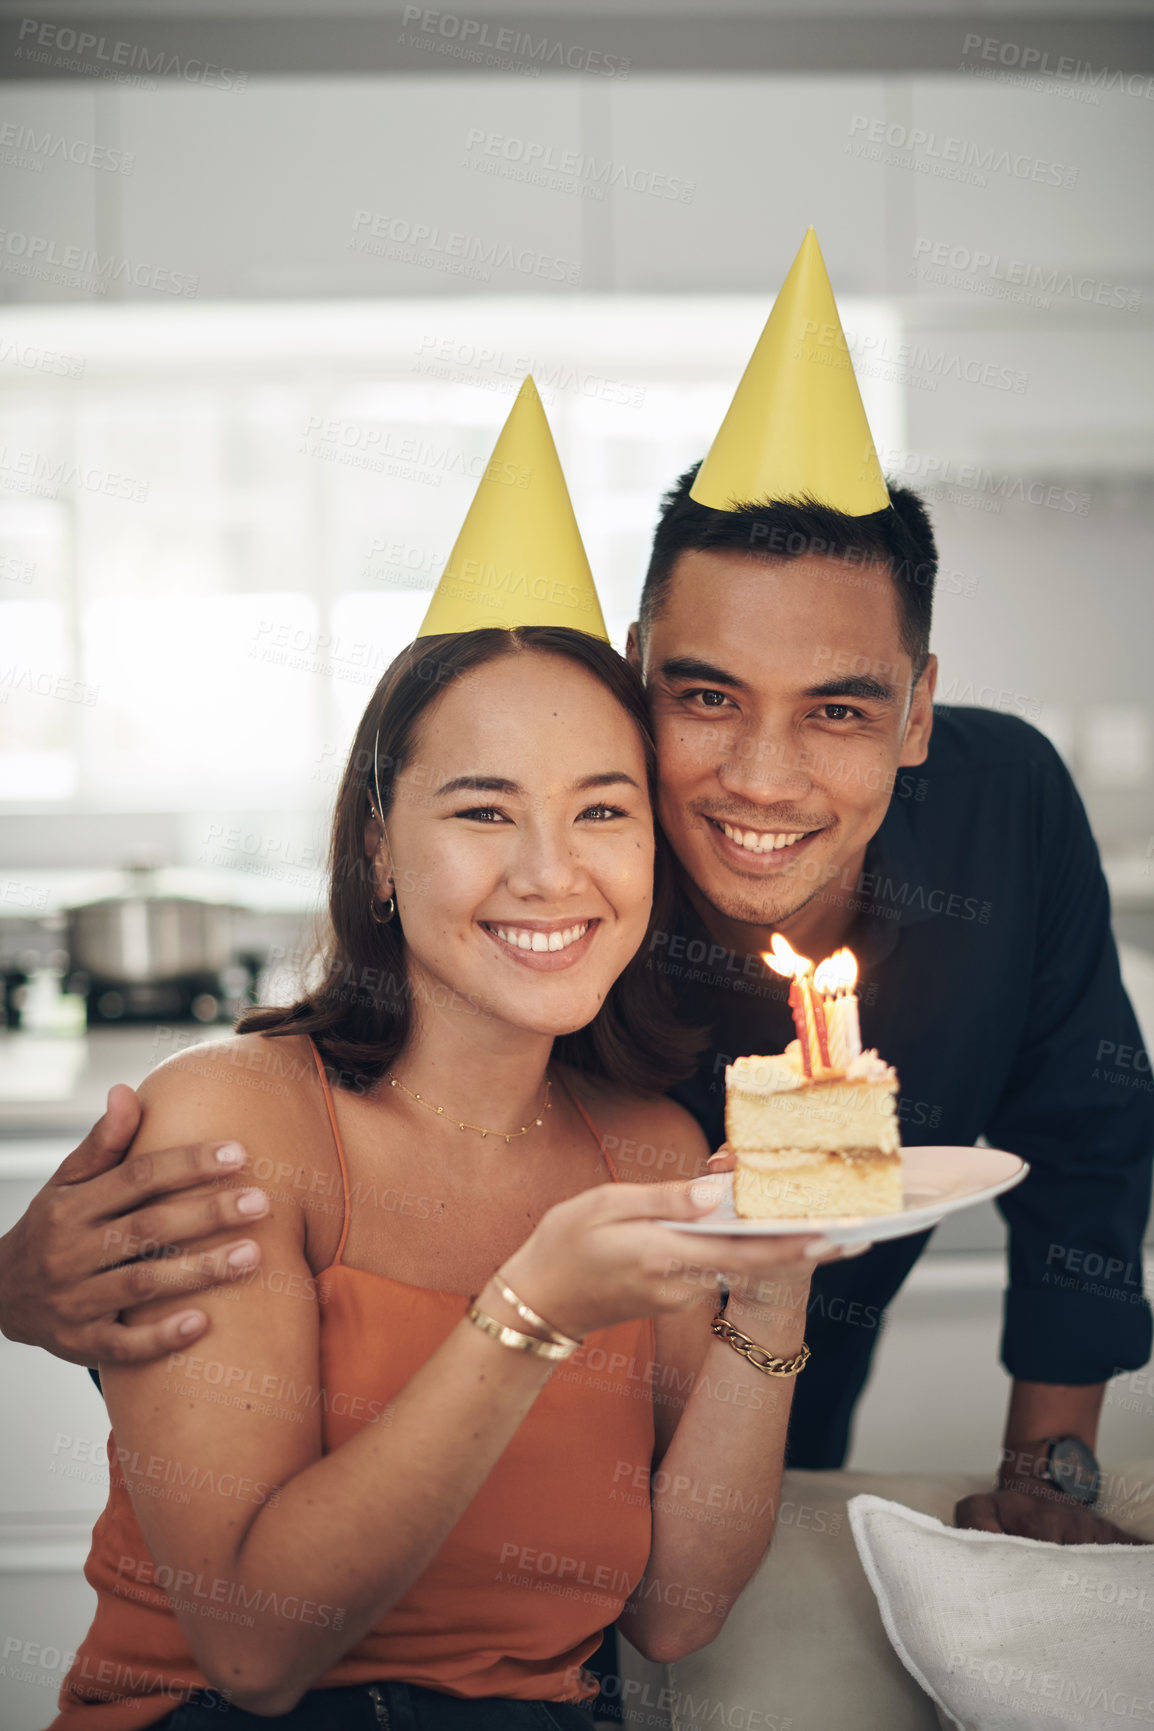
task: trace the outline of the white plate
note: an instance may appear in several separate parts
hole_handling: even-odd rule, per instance
[[[695,1220],[663,1220],[658,1222],[688,1233],[717,1233],[736,1236],[820,1235],[837,1244],[849,1245],[895,1239],[928,1229],[949,1214],[1002,1193],[1021,1182],[1030,1166],[1016,1154],[983,1147],[928,1146],[901,1149],[904,1206],[900,1213],[881,1216],[853,1216],[795,1219],[742,1219],[733,1207],[732,1172],[720,1174],[728,1181],[720,1203],[713,1211]]]

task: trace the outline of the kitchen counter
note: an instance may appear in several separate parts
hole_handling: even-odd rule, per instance
[[[303,865],[261,872],[256,865],[249,869],[218,867],[158,867],[150,874],[148,894],[187,898],[259,912],[308,914],[324,904],[327,877],[321,868]],[[51,916],[95,900],[139,893],[129,873],[122,869],[4,866],[0,870],[0,917]]]
[[[4,1157],[4,1144],[17,1139],[83,1134],[104,1111],[109,1088],[117,1081],[137,1086],[162,1059],[190,1045],[225,1038],[232,1032],[228,1024],[163,1026],[140,1024],[134,1026],[98,1027],[76,1035],[44,1035],[20,1031],[0,1031],[0,1163]]]
[[[137,1086],[157,1064],[174,1052],[195,1044],[229,1037],[228,1025],[142,1025],[103,1027],[73,1036],[0,1031],[0,1180],[45,1180],[68,1151],[104,1111],[108,1089],[117,1081]],[[991,1202],[951,1215],[937,1229],[931,1244],[932,1253],[1003,1251],[1006,1235],[1003,1221]],[[1154,1034],[1154,954],[1124,943],[1119,949],[1124,979],[1149,1048]]]

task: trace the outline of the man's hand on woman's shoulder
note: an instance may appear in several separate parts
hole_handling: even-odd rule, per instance
[[[268,1209],[263,1201],[258,1214],[244,1213],[246,1189],[226,1183],[243,1173],[248,1154],[236,1141],[202,1140],[137,1154],[128,1153],[142,1121],[142,1104],[130,1087],[118,1083],[110,1090],[105,1114],[38,1193],[24,1215],[0,1242],[0,1328],[10,1340],[41,1347],[71,1363],[145,1362],[186,1346],[204,1334],[209,1322],[203,1310],[183,1308],[157,1322],[121,1322],[120,1313],[156,1297],[191,1295],[247,1274],[259,1261],[259,1248],[251,1239],[235,1239],[204,1252],[203,1241],[221,1231],[241,1233]],[[162,1066],[170,1074],[189,1068],[192,1052]],[[255,1037],[221,1043],[232,1048]]]

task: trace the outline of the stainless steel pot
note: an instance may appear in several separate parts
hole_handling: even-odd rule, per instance
[[[151,983],[220,973],[233,959],[233,907],[179,897],[139,895],[109,898],[68,910],[68,945],[72,968],[113,984]]]

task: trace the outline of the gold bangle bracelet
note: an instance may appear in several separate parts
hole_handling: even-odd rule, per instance
[[[500,1341],[505,1346],[553,1360],[560,1360],[570,1357],[576,1345],[566,1345],[523,1333],[499,1321],[480,1309],[474,1297],[467,1312],[467,1318],[485,1333]]]
[[[531,1326],[542,1329],[552,1341],[575,1349],[582,1344],[582,1340],[565,1334],[554,1327],[542,1316],[523,1301],[508,1285],[499,1271],[492,1276],[505,1300],[516,1310],[520,1318]]]
[[[718,1312],[711,1325],[713,1333],[721,1338],[756,1368],[770,1376],[785,1377],[797,1374],[806,1364],[810,1356],[810,1350],[804,1342],[798,1353],[786,1360],[776,1356],[744,1334],[727,1321],[723,1313]]]

